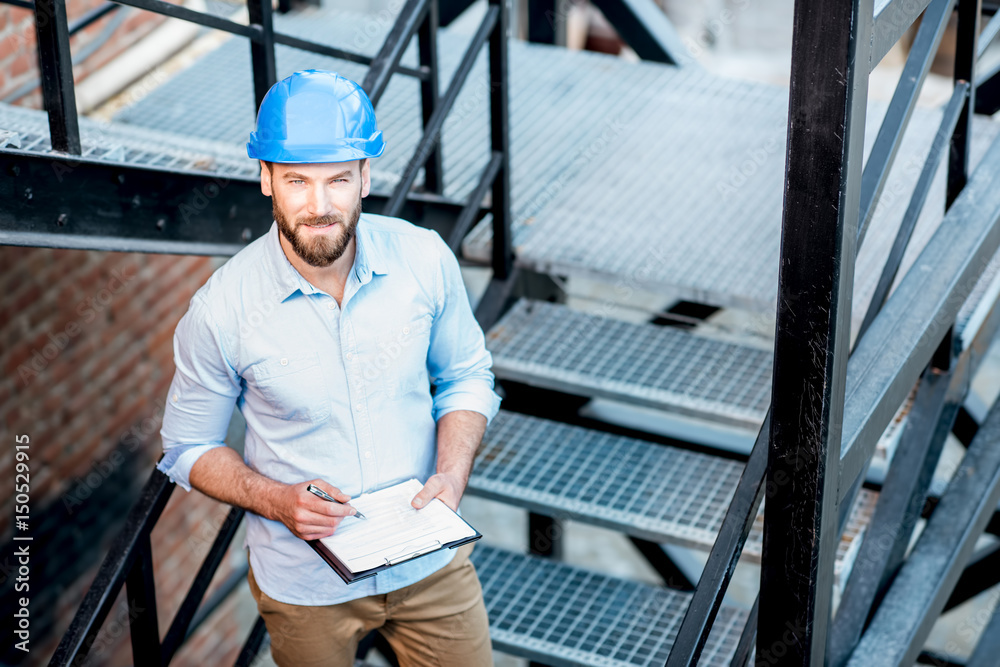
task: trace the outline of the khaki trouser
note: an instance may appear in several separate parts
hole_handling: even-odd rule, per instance
[[[473,545],[459,547],[451,563],[419,582],[388,594],[372,596],[328,606],[305,606],[282,603],[270,598],[259,589],[251,571],[248,576],[250,588],[270,634],[272,656],[279,667],[352,667],[359,641],[373,629],[378,629],[395,651],[402,667],[420,666],[451,667],[486,667],[493,664],[487,616],[477,575],[469,558]]]

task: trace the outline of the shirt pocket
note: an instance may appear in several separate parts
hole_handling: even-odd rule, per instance
[[[332,408],[327,379],[322,370],[319,355],[313,351],[266,360],[258,364],[255,373],[258,389],[273,411],[274,416],[284,420],[310,422],[324,421],[330,417]]]
[[[377,348],[375,364],[382,370],[380,374],[384,389],[391,399],[415,391],[429,391],[429,380],[426,363],[430,338],[432,315],[428,313],[406,319],[382,330],[376,337]]]

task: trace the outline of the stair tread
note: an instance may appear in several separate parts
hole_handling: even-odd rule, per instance
[[[652,541],[709,550],[713,546],[744,466],[738,461],[502,410],[492,422],[479,447],[467,492],[549,515],[599,525]],[[838,552],[838,569],[850,564],[858,536],[870,519],[877,494],[862,490]],[[742,553],[749,561],[760,562],[762,545],[762,515],[758,515]]]
[[[502,410],[493,420],[482,442],[469,483],[469,492],[557,515],[621,529],[635,536],[659,542],[669,542],[702,548],[711,548],[744,466],[740,462],[672,447],[656,445],[633,438],[601,432]]]
[[[483,589],[494,646],[499,650],[557,665],[585,665],[597,667],[620,667],[663,665],[692,595],[621,579],[549,560],[515,553],[480,543],[472,555]],[[699,665],[728,665],[747,617],[745,610],[723,605],[709,637]]]
[[[494,371],[498,377],[575,393],[617,399],[754,430],[758,429],[769,406],[772,354],[761,349],[695,335],[675,328],[631,323],[576,311],[559,304],[522,299],[487,333],[487,344],[494,358]]]

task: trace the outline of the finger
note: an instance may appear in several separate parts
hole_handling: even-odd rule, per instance
[[[422,508],[442,491],[443,485],[440,479],[433,475],[411,502],[412,506],[418,509]]]
[[[311,519],[317,521],[321,521],[325,525],[330,523],[330,519],[340,520],[344,517],[356,514],[356,510],[352,507],[348,505],[326,501],[313,496],[311,499],[307,499],[304,508],[313,515],[317,515]]]
[[[340,521],[339,519],[331,525],[300,524],[297,528],[297,532],[302,539],[320,539],[334,534],[337,527],[339,526]]]
[[[336,532],[328,528],[322,530],[316,529],[300,533],[299,538],[306,540],[316,540],[331,536]]]
[[[345,503],[351,501],[351,496],[344,493],[341,490],[325,481],[317,478],[310,483],[317,486],[341,503]]]

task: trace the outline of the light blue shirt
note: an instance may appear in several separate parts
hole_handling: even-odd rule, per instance
[[[341,307],[332,296],[308,283],[289,262],[280,246],[277,225],[229,260],[195,294],[174,335],[175,373],[169,393],[161,432],[165,454],[158,467],[179,485],[190,491],[189,474],[198,457],[214,447],[222,447],[234,404],[247,421],[244,461],[257,472],[287,484],[321,478],[353,497],[415,477],[424,483],[436,470],[436,419],[453,410],[471,410],[493,419],[501,401],[493,390],[492,360],[469,303],[455,256],[437,233],[397,219],[363,213],[357,227],[355,261],[346,283]],[[281,602],[304,605],[326,605],[393,591],[421,580],[448,563],[455,553],[448,549],[394,567],[348,587],[311,548],[280,523],[248,512],[246,540],[254,575],[263,593]]]

